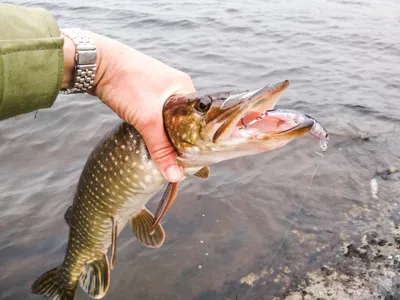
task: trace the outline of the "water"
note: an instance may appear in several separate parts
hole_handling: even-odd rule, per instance
[[[184,181],[176,202],[163,222],[167,235],[165,245],[159,250],[147,249],[137,242],[127,227],[118,240],[117,257],[110,290],[105,299],[193,299],[198,300],[243,298],[247,294],[249,299],[270,299],[281,296],[305,271],[334,256],[344,240],[356,240],[366,230],[397,215],[397,210],[388,213],[386,207],[400,199],[399,180],[385,180],[374,175],[391,167],[400,167],[400,116],[398,63],[400,52],[398,29],[400,18],[400,4],[395,0],[341,1],[326,0],[246,1],[127,1],[58,1],[16,1],[26,6],[40,6],[51,10],[61,27],[74,26],[84,27],[119,40],[190,74],[199,92],[231,88],[255,88],[289,78],[291,85],[280,101],[278,107],[303,111],[319,120],[330,133],[330,146],[320,166],[292,229],[270,266],[266,269],[305,194],[310,177],[320,159],[318,141],[308,137],[293,142],[279,151],[230,161],[213,166],[209,180]],[[0,122],[0,262],[0,299],[42,299],[29,294],[30,284],[43,272],[59,264],[64,254],[68,230],[62,215],[71,202],[80,172],[91,149],[107,130],[119,122],[112,112],[95,98],[85,95],[59,97],[51,109],[40,110],[36,119],[33,113]],[[376,177],[379,186],[377,195],[371,195],[370,180]],[[158,199],[154,199],[150,208],[154,211]],[[81,293],[77,299],[87,299]]]

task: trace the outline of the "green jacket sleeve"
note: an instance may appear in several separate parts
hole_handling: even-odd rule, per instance
[[[0,120],[39,109],[52,106],[57,96],[62,83],[64,65],[63,48],[63,40],[60,36],[59,28],[51,14],[44,9],[28,8],[7,4],[0,4]]]

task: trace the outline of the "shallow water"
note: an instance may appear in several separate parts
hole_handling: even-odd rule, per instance
[[[84,27],[120,40],[190,74],[198,90],[205,91],[233,88],[255,88],[289,78],[291,85],[277,106],[304,111],[322,122],[331,134],[330,146],[317,171],[310,190],[307,185],[320,159],[318,142],[310,137],[302,138],[275,152],[224,162],[211,167],[212,174],[207,181],[191,179],[184,182],[175,204],[163,221],[167,236],[164,246],[159,250],[148,249],[137,243],[127,227],[119,238],[116,266],[112,273],[110,291],[104,299],[196,299],[279,299],[305,271],[337,255],[343,240],[356,240],[365,231],[386,219],[395,218],[400,210],[387,212],[386,205],[396,203],[400,197],[399,177],[382,178],[374,174],[391,166],[400,168],[400,115],[398,63],[400,52],[398,29],[400,18],[400,3],[393,0],[343,1],[324,0],[248,1],[111,1],[68,1],[55,3],[45,0],[13,3],[47,8],[52,11],[61,27]],[[68,230],[62,215],[71,202],[79,175],[89,153],[98,140],[119,121],[112,112],[95,98],[83,95],[59,97],[51,109],[40,110],[36,119],[33,113],[0,122],[0,299],[42,299],[29,294],[29,286],[41,273],[61,263],[65,249]],[[370,183],[375,176],[378,183],[378,199],[372,197]],[[158,199],[153,199],[150,207],[153,211]],[[88,299],[80,293],[77,299]],[[289,227],[295,216],[293,227]]]

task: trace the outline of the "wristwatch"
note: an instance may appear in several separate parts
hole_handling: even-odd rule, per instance
[[[76,49],[75,58],[75,63],[73,80],[73,84],[71,87],[59,90],[64,94],[85,93],[93,87],[93,84],[97,67],[96,62],[97,53],[94,43],[88,33],[83,30],[79,28],[68,28],[60,30],[63,34],[71,39],[75,45]]]

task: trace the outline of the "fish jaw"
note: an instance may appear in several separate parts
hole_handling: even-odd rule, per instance
[[[285,81],[253,90],[234,92],[230,91],[214,93],[204,95],[194,94],[173,96],[166,101],[163,112],[165,130],[178,155],[177,159],[185,169],[187,174],[191,174],[203,166],[234,158],[255,154],[281,148],[295,138],[302,136],[309,132],[313,124],[308,119],[301,123],[297,123],[282,119],[265,116],[250,127],[244,126],[244,122],[251,122],[268,110],[273,109],[283,92],[289,85],[289,81]]]
[[[219,162],[246,156],[253,155],[275,150],[285,146],[294,139],[306,135],[311,129],[314,123],[310,120],[306,120],[304,123],[295,125],[288,130],[282,129],[273,133],[265,133],[260,131],[248,130],[245,129],[241,131],[238,129],[233,133],[234,138],[229,139],[215,143],[213,145],[201,148],[192,147],[187,149],[182,155],[178,156],[178,160],[185,166],[185,170],[187,169],[189,174],[193,174],[201,166],[214,164]]]

